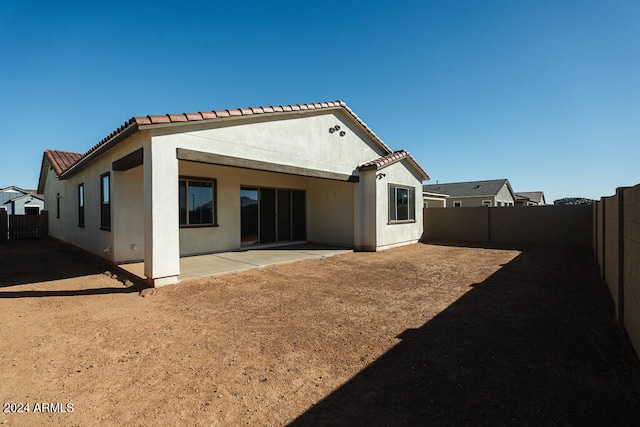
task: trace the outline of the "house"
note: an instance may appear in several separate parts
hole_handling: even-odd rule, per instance
[[[423,185],[423,193],[447,194],[446,207],[503,206],[514,206],[515,200],[515,195],[508,179],[491,180],[449,183],[443,183],[428,185]]]
[[[450,196],[446,194],[435,193],[423,191],[423,207],[426,208],[442,207],[446,207],[446,199]]]
[[[49,232],[51,236],[118,263],[144,261],[144,273],[150,285],[159,286],[178,282],[180,257],[264,245],[306,241],[352,247],[359,250],[374,251],[419,241],[422,233],[422,203],[416,201],[422,190],[422,181],[429,179],[428,174],[407,151],[392,151],[343,101],[133,117],[84,154],[52,150],[44,151],[38,187],[44,194],[49,216]]]
[[[39,214],[44,208],[44,200],[42,195],[37,194],[35,190],[26,190],[15,186],[11,186],[0,189],[0,210],[6,211],[8,215]]]
[[[515,200],[515,206],[533,206],[546,205],[546,202],[543,191],[536,191],[534,192],[516,192],[515,195],[516,199]]]

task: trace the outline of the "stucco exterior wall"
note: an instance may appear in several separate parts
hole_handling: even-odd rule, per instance
[[[505,206],[514,206],[514,199],[511,193],[506,185],[501,188],[496,197],[495,201],[498,202],[502,202],[504,207]]]
[[[514,200],[506,185],[500,189],[497,195],[490,195],[467,197],[461,197],[451,196],[446,199],[446,207],[454,207],[454,202],[458,201],[462,201],[462,207],[478,207],[483,206],[483,201],[487,200],[491,200],[491,207],[499,207],[498,202],[502,202],[502,206],[515,206]]]
[[[446,199],[446,203],[447,207],[454,207],[454,202],[461,201],[462,203],[462,207],[478,207],[483,206],[482,203],[485,200],[491,200],[491,206],[496,206],[495,201],[495,196],[466,197],[458,197],[452,196]]]
[[[441,198],[429,197],[425,196],[424,198],[423,196],[423,207],[426,208],[437,208],[446,207],[446,198]]]
[[[404,166],[401,162],[397,162],[379,171],[384,174],[383,179],[376,179],[376,229],[377,249],[383,249],[402,244],[415,243],[422,237],[423,229],[422,182],[420,178],[413,174],[411,170]],[[411,222],[407,222],[389,223],[389,184],[395,184],[409,186],[414,188],[415,199],[414,204],[415,208],[414,215],[415,221]]]
[[[38,207],[40,213],[44,208],[44,201],[39,199],[35,197],[25,197],[14,201],[11,203],[12,207],[11,211],[7,213],[14,215],[24,215],[26,211],[24,207]]]
[[[189,124],[155,129],[153,141],[174,150],[178,147],[196,151],[209,152],[227,156],[351,175],[356,166],[385,154],[382,149],[373,144],[344,114],[338,110],[304,115],[295,114],[284,116],[278,115],[279,120],[270,121],[269,114],[249,119],[244,118],[241,123],[236,123],[232,120],[203,124]],[[339,125],[340,131],[330,133],[329,129]],[[341,131],[345,132],[344,136],[340,136]]]
[[[309,241],[320,243],[326,243],[354,247],[354,193],[357,187],[356,183],[343,182],[308,178],[307,195],[307,236]]]
[[[216,179],[217,186],[218,222],[218,227],[180,228],[180,256],[187,255],[236,249],[241,246],[241,220],[240,191],[241,187],[296,189],[307,191],[307,217],[309,218],[310,206],[317,202],[311,202],[309,188],[314,186],[313,181],[323,181],[304,177],[222,166],[180,161],[179,166],[179,175],[184,176]],[[322,216],[316,215],[315,220]]]
[[[132,221],[132,226],[126,228],[131,232],[131,238],[142,246],[144,229],[135,215],[140,215],[139,203],[127,203],[137,198],[142,198],[141,185],[131,185],[133,178],[125,181],[126,185],[114,186],[120,178],[115,174],[126,174],[130,172],[112,172],[112,162],[128,154],[148,142],[148,133],[140,132],[108,151],[78,173],[60,181],[53,170],[49,169],[45,185],[45,207],[49,212],[49,235],[112,261],[122,261],[142,258],[137,254],[129,254],[125,250],[121,255],[118,251],[124,248],[124,243],[115,248],[114,231],[100,230],[100,177],[103,173],[111,172],[111,220],[112,228],[127,221]],[[79,183],[84,183],[85,205],[85,227],[78,227],[78,187]],[[57,197],[60,193],[60,218],[57,218]]]
[[[144,170],[142,165],[123,172],[112,172],[112,225],[114,256],[114,262],[138,261],[144,259],[144,232],[145,228],[144,215]]]

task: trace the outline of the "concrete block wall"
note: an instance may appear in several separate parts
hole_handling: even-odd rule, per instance
[[[623,254],[624,258],[622,278],[624,289],[624,323],[636,351],[640,356],[640,184],[630,189],[625,190],[624,201],[624,240],[623,244],[624,252]]]
[[[424,232],[423,241],[444,240],[482,244],[489,243],[559,245],[592,248],[592,232],[593,210],[592,206],[536,206],[522,208],[500,207],[441,208],[430,208],[423,211]]]
[[[489,241],[489,208],[483,207],[470,207],[468,208],[429,208],[423,210],[423,220],[424,228],[423,241],[434,241],[438,240],[447,241],[456,241],[472,243],[485,243]]]
[[[601,267],[601,274],[606,283],[613,298],[615,306],[616,318],[620,317],[619,309],[618,282],[618,269],[617,267],[619,262],[618,253],[619,238],[618,233],[619,222],[618,221],[618,199],[615,195],[611,197],[604,197],[601,199],[604,207],[604,224],[603,237],[604,247],[608,249],[604,251],[603,256],[604,263]]]
[[[498,243],[553,245],[591,247],[592,241],[592,218],[593,214],[591,206],[581,205],[583,206],[536,206],[515,209],[497,208],[491,210],[491,241]]]
[[[596,207],[594,222],[596,229],[596,236],[594,246],[595,257],[600,267],[600,271],[611,293],[616,309],[616,318],[625,328],[636,351],[640,356],[640,184],[633,187],[618,188],[615,196],[601,198]]]

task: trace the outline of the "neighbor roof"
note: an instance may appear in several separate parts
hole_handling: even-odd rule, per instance
[[[518,196],[523,197],[532,201],[536,203],[541,203],[544,199],[544,193],[541,191],[536,191],[532,192],[519,192],[515,193],[517,197]]]
[[[494,180],[489,180],[449,183],[423,185],[423,191],[442,194],[446,194],[452,197],[465,197],[488,196],[492,196],[497,195],[500,190],[506,185],[513,194],[513,191],[509,182],[508,179],[498,179]]]
[[[387,154],[393,154],[392,150],[341,100],[336,101],[305,104],[297,104],[281,106],[269,106],[233,109],[204,112],[176,114],[137,116],[131,118],[84,154],[75,153],[53,150],[47,150],[49,162],[54,161],[59,168],[53,167],[57,175],[62,176],[71,174],[77,168],[81,168],[93,158],[139,130],[149,127],[163,126],[188,122],[201,122],[226,120],[244,116],[251,116],[265,114],[279,114],[328,109],[339,109],[348,114]]]

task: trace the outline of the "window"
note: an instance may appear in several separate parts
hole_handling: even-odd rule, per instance
[[[60,217],[60,197],[61,199],[60,193],[57,193],[56,200],[56,218],[59,219]]]
[[[415,221],[415,188],[401,186],[390,184],[389,187],[389,222],[410,221]]]
[[[462,201],[454,201],[453,203],[453,207],[462,207]]]
[[[80,227],[84,227],[85,225],[84,208],[84,184],[82,183],[78,185],[78,226]]]
[[[179,179],[179,222],[180,226],[217,226],[216,186],[216,180],[211,180],[184,178]]]
[[[482,206],[485,206],[490,207],[492,204],[491,200],[483,200],[482,202]]]
[[[110,230],[110,212],[111,214],[110,205],[110,173],[106,173],[100,176],[101,186],[101,224],[100,228],[103,230]]]
[[[40,214],[40,210],[38,206],[26,206],[24,207],[25,211],[25,215],[38,215]]]

